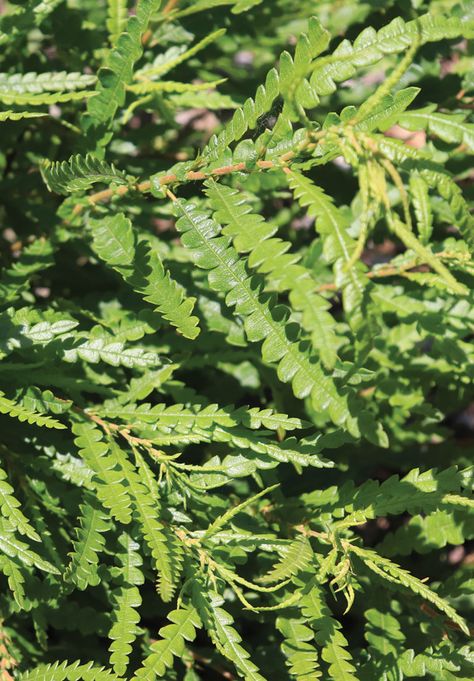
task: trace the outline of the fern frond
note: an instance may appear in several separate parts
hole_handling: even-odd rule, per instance
[[[82,360],[88,363],[96,364],[101,361],[116,367],[121,366],[129,368],[140,368],[155,367],[161,365],[161,360],[157,354],[148,351],[140,347],[125,347],[123,343],[114,341],[113,337],[104,336],[100,336],[90,340],[71,337],[70,342],[66,339],[62,344],[58,345],[59,352],[65,362],[71,363],[75,363]]]
[[[58,92],[47,92],[36,94],[35,93],[17,94],[13,91],[9,92],[0,92],[0,101],[9,106],[41,106],[59,104],[84,100],[85,99],[93,98],[94,92],[89,90],[78,90],[80,91]]]
[[[295,437],[289,437],[278,443],[267,437],[267,432],[254,433],[261,423],[261,419],[270,428],[274,430],[281,428],[290,430],[300,425],[298,419],[294,419],[278,414],[273,417],[270,410],[263,410],[262,415],[258,409],[227,411],[226,409],[216,410],[216,405],[186,409],[183,405],[173,405],[169,407],[161,403],[152,407],[145,403],[137,408],[133,404],[122,407],[109,407],[100,411],[102,415],[123,420],[140,430],[148,440],[159,446],[197,442],[225,442],[241,451],[249,450],[245,455],[259,466],[259,457],[253,457],[251,453],[262,454],[262,468],[269,465],[269,458],[279,462],[290,462],[297,466],[332,467],[332,462],[318,455],[323,448],[318,439],[298,441]]]
[[[3,392],[0,392],[0,413],[10,416],[17,419],[21,422],[26,422],[30,424],[58,430],[67,428],[64,424],[50,416],[37,413],[29,410],[21,405],[6,397]]]
[[[160,78],[180,64],[186,61],[210,44],[214,42],[226,33],[226,29],[220,29],[212,32],[196,43],[188,49],[182,49],[170,48],[167,53],[158,55],[150,66],[141,69],[135,72],[134,78],[138,80]]]
[[[231,508],[222,515],[217,518],[204,532],[203,539],[209,539],[218,532],[237,514],[241,512],[245,508],[275,489],[279,485],[274,485],[260,491],[256,494],[248,498],[243,502],[234,507]]]
[[[440,651],[431,646],[421,653],[417,653],[411,649],[404,652],[400,657],[398,661],[400,670],[408,678],[416,676],[421,678],[429,676],[450,679],[462,679],[462,681],[467,681],[467,678],[460,669],[460,656],[453,655],[452,651],[443,647]],[[470,661],[466,658],[466,669],[468,675],[469,672]],[[463,674],[462,678],[459,674]]]
[[[26,289],[32,276],[38,272],[42,272],[50,267],[54,264],[54,259],[53,255],[54,251],[51,241],[43,238],[39,238],[34,241],[23,250],[19,259],[11,265],[11,267],[3,271],[0,278],[0,294],[1,304],[3,305],[17,299],[22,292]]]
[[[208,161],[216,161],[232,143],[242,138],[248,130],[256,127],[259,118],[271,109],[275,100],[278,96],[280,91],[279,77],[276,69],[271,69],[266,77],[265,84],[259,86],[254,99],[248,98],[242,108],[237,109],[233,116],[218,136],[213,136],[202,152],[202,156]]]
[[[310,425],[300,419],[275,412],[272,408],[262,409],[255,407],[241,407],[237,408],[233,405],[222,407],[214,403],[203,406],[178,404],[169,405],[162,403],[152,405],[148,403],[120,405],[110,405],[100,409],[100,413],[107,418],[117,418],[128,423],[137,422],[153,424],[156,428],[165,430],[169,428],[185,432],[196,427],[207,430],[215,426],[231,428],[241,425],[256,431],[262,427],[271,430],[283,429],[289,431],[304,428]]]
[[[356,670],[350,653],[347,649],[348,642],[340,630],[342,625],[333,617],[327,604],[321,587],[313,582],[299,602],[304,619],[315,632],[315,640],[322,649],[321,656],[322,660],[328,664],[328,670],[329,678],[335,681],[357,681]]]
[[[29,519],[21,512],[21,504],[13,494],[14,490],[8,481],[8,475],[4,469],[0,467],[0,511],[3,517],[16,529],[22,534],[27,536],[34,541],[40,541],[40,537],[36,531],[31,525]]]
[[[146,30],[153,14],[158,11],[162,0],[138,0],[135,15],[128,18],[124,31],[119,35],[116,45],[110,52],[105,66],[99,70],[95,96],[88,100],[87,113],[84,120],[85,128],[99,146],[103,146],[108,140],[107,131],[116,114],[117,109],[125,103],[126,85],[132,80],[134,63],[140,58],[143,51],[141,37]]]
[[[240,253],[249,252],[249,266],[262,273],[271,275],[279,291],[289,290],[290,302],[295,309],[302,312],[302,327],[310,333],[313,347],[319,351],[322,361],[327,368],[333,368],[337,358],[336,350],[337,344],[334,328],[335,322],[331,314],[327,311],[330,306],[324,298],[316,293],[316,284],[308,270],[297,262],[299,256],[286,253],[292,245],[272,236],[275,230],[273,226],[266,224],[262,216],[250,212],[250,208],[237,191],[218,183],[213,182],[208,184],[207,192],[214,210],[216,221],[224,224],[222,233],[232,237],[234,247]]]
[[[193,586],[192,601],[207,631],[218,651],[234,664],[235,668],[245,681],[265,681],[258,668],[250,658],[248,651],[241,644],[242,638],[233,626],[234,621],[231,615],[221,607],[222,599],[217,593],[209,592],[200,581],[195,580]]]
[[[275,306],[271,298],[260,293],[261,283],[259,279],[249,276],[244,262],[230,245],[228,237],[218,237],[220,230],[217,224],[193,206],[178,200],[175,205],[178,217],[177,228],[181,232],[183,244],[192,250],[196,264],[200,267],[211,271],[208,277],[211,288],[226,294],[226,304],[236,308],[236,313],[244,316],[247,335],[250,341],[264,341],[261,354],[266,362],[278,363],[278,376],[284,382],[291,382],[296,396],[301,398],[311,394],[316,409],[326,410],[335,423],[346,423],[351,421],[346,398],[338,393],[331,381],[311,358],[306,347],[298,342],[297,330],[286,322],[288,313],[284,306]]]
[[[16,528],[7,519],[0,519],[0,549],[3,554],[10,558],[19,560],[25,565],[29,567],[34,566],[40,570],[55,575],[60,574],[57,568],[28,547],[28,545],[15,537]]]
[[[393,532],[387,534],[377,548],[384,556],[390,557],[398,555],[405,556],[413,552],[424,554],[434,550],[443,548],[449,544],[453,546],[462,545],[474,537],[474,519],[472,514],[464,513],[460,515],[461,507],[456,511],[451,508],[437,510],[424,516],[418,515],[411,517],[407,523]],[[471,502],[471,498],[465,500]]]
[[[96,76],[74,72],[70,73],[64,71],[60,72],[55,72],[37,73],[33,72],[12,74],[0,73],[0,97],[11,95],[13,97],[17,95],[32,94],[36,94],[48,92],[66,92],[85,89],[94,84],[96,80]]]
[[[7,577],[8,586],[18,607],[21,609],[26,609],[25,592],[24,583],[25,585],[25,577],[18,565],[16,560],[12,559],[5,555],[1,555],[0,558],[0,572]]]
[[[321,678],[322,674],[318,664],[318,652],[313,644],[314,636],[314,632],[305,624],[303,620],[278,617],[276,621],[276,626],[284,638],[281,647],[283,653],[287,659],[286,661],[291,677],[299,681],[310,681]]]
[[[88,190],[93,184],[97,183],[126,185],[134,181],[134,178],[128,178],[125,173],[116,169],[114,165],[97,158],[91,154],[84,156],[77,154],[66,161],[58,162],[44,161],[41,166],[42,177],[50,191],[61,194],[67,195],[72,192]]]
[[[137,625],[140,619],[136,609],[140,606],[142,601],[139,591],[137,587],[123,587],[114,594],[114,623],[109,633],[109,638],[113,640],[109,648],[111,653],[110,662],[116,674],[123,676],[126,672],[130,654],[132,650],[132,644],[136,637],[137,631]]]
[[[404,51],[417,41],[422,45],[426,43],[455,38],[464,33],[461,18],[453,16],[449,18],[442,15],[437,16],[426,14],[407,23],[399,16],[377,31],[372,27],[366,27],[352,43],[348,40],[343,40],[331,55],[325,56],[315,60],[311,68],[312,72],[310,83],[319,96],[328,95],[335,91],[338,83],[351,78],[362,67],[373,65],[382,59],[385,55],[396,54]]]
[[[402,587],[409,589],[429,602],[435,605],[440,611],[445,613],[449,619],[458,625],[464,633],[469,634],[469,630],[463,618],[459,616],[452,606],[434,592],[423,582],[387,558],[380,556],[377,552],[351,544],[350,551],[358,556],[367,567],[383,579]]]
[[[462,112],[458,113],[445,113],[437,112],[437,105],[431,105],[418,109],[404,112],[398,119],[398,125],[411,131],[425,130],[427,133],[438,137],[445,142],[455,144],[463,144],[472,151],[474,151],[474,124],[466,122],[467,114]]]
[[[183,570],[183,564],[185,553],[183,545],[173,529],[168,526],[164,526],[163,532],[166,543],[166,551],[168,555],[169,571],[169,575],[165,570],[158,575],[156,587],[163,601],[167,603],[172,601],[180,581]]]
[[[446,469],[442,471],[431,469],[421,472],[418,468],[414,468],[404,477],[392,476],[382,483],[372,480],[368,481],[358,488],[354,489],[353,485],[349,484],[341,488],[341,499],[345,504],[345,508],[356,517],[373,518],[388,515],[399,515],[407,511],[411,513],[422,511],[429,512],[444,503],[448,504],[453,492],[457,493],[460,488],[460,475],[455,468]],[[466,497],[466,503],[472,501]]]
[[[79,661],[71,663],[66,662],[56,662],[52,664],[43,664],[29,671],[22,673],[19,678],[24,681],[119,681],[120,677],[115,674],[110,670],[103,667],[98,667],[92,662],[83,664]]]
[[[393,94],[388,94],[383,97],[378,105],[371,109],[364,116],[361,112],[360,108],[355,117],[356,122],[355,129],[367,131],[380,130],[385,131],[399,121],[400,116],[408,107],[419,93],[421,88],[412,87],[400,90]],[[348,111],[343,111],[340,118],[344,118],[348,115]]]
[[[143,563],[143,559],[139,552],[139,545],[127,532],[123,532],[118,539],[119,548],[116,557],[116,562],[118,567],[114,568],[114,575],[115,579],[120,581],[121,584],[138,586],[144,583],[144,576],[141,567]]]
[[[139,631],[138,624],[140,620],[140,616],[136,609],[140,607],[142,601],[138,586],[144,583],[144,576],[140,568],[143,562],[138,550],[139,546],[128,534],[123,533],[119,539],[121,549],[115,558],[120,567],[114,568],[114,577],[120,581],[121,586],[114,592],[115,606],[113,616],[113,623],[108,635],[112,642],[109,648],[111,652],[110,663],[118,675],[124,676],[127,670],[130,654],[132,650],[132,645]]]
[[[196,299],[185,297],[181,289],[165,269],[157,252],[145,241],[137,242],[131,223],[122,213],[102,220],[90,222],[93,232],[93,247],[98,256],[119,273],[146,301],[155,306],[157,311],[183,334],[187,338],[193,339],[199,334],[198,319],[191,315]]]
[[[361,346],[365,355],[369,350],[378,327],[370,308],[369,281],[365,273],[366,267],[360,262],[354,262],[357,257],[358,244],[348,233],[349,224],[346,215],[334,205],[332,198],[302,174],[293,170],[288,172],[289,185],[300,205],[308,210],[308,215],[316,218],[316,229],[321,235],[323,243],[323,253],[326,260],[333,265],[336,285],[342,289],[342,299],[344,308],[348,316],[350,326],[356,336],[356,353]],[[381,446],[388,446],[388,438],[384,432],[373,424],[370,429],[372,433],[369,438],[377,439]]]
[[[330,40],[330,34],[321,25],[317,17],[311,17],[308,23],[308,33],[302,33],[297,40],[294,58],[286,51],[281,54],[279,67],[280,83],[280,90],[285,103],[282,116],[288,116],[291,120],[296,121],[300,119],[305,108],[313,108],[319,104],[319,97],[306,78],[312,61],[316,57],[327,48]]]
[[[10,110],[0,111],[0,123],[8,120],[15,121],[25,119],[44,117],[48,115],[47,113],[33,112],[29,112],[27,111],[21,112]]]
[[[417,227],[420,240],[424,245],[428,244],[432,233],[433,225],[433,218],[431,205],[429,197],[429,186],[422,176],[418,172],[410,173],[409,187],[416,218]]]
[[[70,554],[70,561],[65,574],[65,579],[75,585],[78,589],[83,591],[89,586],[97,586],[100,582],[100,577],[98,573],[99,555],[103,550],[105,545],[104,535],[111,527],[108,517],[99,506],[94,497],[88,493],[86,497],[86,503],[82,504],[80,523],[76,530],[76,539],[73,546],[73,550]]]
[[[464,197],[460,188],[452,178],[447,173],[433,171],[432,169],[423,169],[419,172],[428,182],[432,187],[431,182],[433,182],[442,198],[447,201],[451,210],[454,223],[470,248],[471,252],[474,252],[474,218],[471,214],[470,207]]]
[[[147,680],[153,675],[161,678],[165,676],[167,670],[172,668],[175,657],[181,658],[185,651],[186,642],[192,642],[196,636],[196,629],[203,627],[200,618],[193,605],[188,604],[170,612],[167,617],[171,624],[166,625],[159,630],[160,639],[151,644],[150,651],[141,668],[137,670],[134,678],[139,679],[143,678]]]
[[[468,288],[456,280],[444,264],[434,255],[429,247],[423,245],[415,236],[404,223],[403,224],[396,216],[393,220],[389,220],[390,227],[398,238],[403,242],[406,247],[414,251],[421,261],[429,265],[444,281],[451,291],[460,295],[466,295],[468,292]]]
[[[369,678],[376,678],[382,668],[389,670],[397,667],[397,661],[402,656],[405,637],[401,629],[400,622],[395,616],[381,609],[371,608],[365,611],[364,616],[366,620],[365,632],[364,636],[368,644],[369,659],[366,663],[361,665],[361,674],[364,679],[367,674]]]
[[[57,397],[51,390],[43,390],[31,385],[28,389],[20,391],[17,394],[21,400],[23,405],[29,409],[42,412],[49,412],[55,414],[66,414],[70,409],[72,405],[72,400],[68,400]]]
[[[79,450],[81,456],[95,474],[93,480],[98,498],[104,507],[110,510],[112,517],[124,524],[128,524],[131,520],[131,500],[127,487],[123,486],[124,477],[123,472],[118,469],[113,458],[109,453],[109,446],[103,441],[101,432],[93,423],[75,423],[71,429],[76,436],[75,443]]]
[[[128,15],[128,5],[127,0],[107,0],[107,17],[106,24],[109,35],[109,39],[112,46],[115,46],[120,35],[124,30],[126,26]]]
[[[309,568],[314,558],[313,550],[308,540],[304,537],[300,536],[289,544],[288,546],[281,549],[281,557],[277,564],[263,577],[259,581],[263,583],[274,583],[279,582],[296,575],[301,571]]]
[[[332,263],[341,263],[341,269],[350,262],[356,243],[347,232],[349,225],[345,216],[334,204],[333,200],[322,189],[311,182],[307,177],[295,171],[288,171],[289,184],[301,206],[308,209],[308,214],[316,219],[316,228],[323,238],[323,249],[326,259]],[[356,266],[350,268],[346,274],[348,280],[346,285],[349,289],[346,297],[351,300],[351,305],[348,310],[353,309],[362,296],[366,283],[366,278],[360,268]]]
[[[169,598],[176,586],[177,573],[176,566],[173,566],[171,552],[173,547],[169,546],[167,534],[165,533],[164,526],[159,517],[160,508],[159,499],[150,492],[136,468],[129,460],[126,455],[116,444],[111,444],[111,454],[124,474],[140,528],[144,539],[152,555],[159,577],[160,590],[162,597]]]
[[[218,80],[195,84],[191,84],[173,81],[152,81],[144,80],[132,85],[128,86],[127,90],[137,95],[143,96],[144,95],[163,92],[170,93],[180,93],[197,92],[205,90],[211,90],[226,81],[224,79],[220,79]]]
[[[65,319],[59,314],[47,315],[40,321],[41,317],[34,313],[31,308],[25,308],[15,311],[11,308],[1,314],[4,322],[8,321],[10,327],[10,331],[7,337],[0,340],[0,357],[4,357],[18,349],[25,347],[28,348],[35,345],[44,345],[49,343],[57,337],[68,333],[78,325],[77,321],[70,319]]]
[[[211,111],[224,109],[233,110],[237,109],[238,105],[231,97],[216,90],[206,92],[204,91],[193,91],[174,94],[170,94],[168,100],[171,104],[179,109],[198,108],[204,108]]]
[[[331,468],[334,464],[329,460],[320,456],[320,452],[323,448],[319,441],[299,442],[293,437],[287,439],[278,444],[260,435],[247,434],[241,429],[231,430],[215,426],[211,431],[206,431],[196,426],[191,432],[183,432],[157,433],[145,431],[150,441],[159,446],[164,446],[203,442],[224,442],[241,451],[245,451],[245,457],[259,468],[273,467],[277,463],[291,463],[297,468],[310,466],[317,468]]]

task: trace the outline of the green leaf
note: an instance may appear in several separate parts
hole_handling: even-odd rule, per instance
[[[283,653],[287,659],[287,663],[291,677],[303,681],[321,678],[322,674],[318,664],[318,653],[313,643],[314,633],[309,627],[305,625],[303,620],[293,619],[278,617],[276,623],[278,629],[284,637],[281,647]]]
[[[17,299],[28,286],[32,276],[39,272],[43,272],[54,264],[54,250],[51,241],[40,237],[24,248],[19,259],[13,263],[11,267],[3,271],[0,278],[0,298],[3,304],[9,303]]]
[[[56,662],[52,664],[44,664],[37,667],[20,675],[21,681],[78,681],[81,679],[84,681],[118,681],[119,677],[115,675],[112,671],[101,667],[95,666],[93,662],[82,664],[78,661],[70,664],[67,662]]]
[[[65,574],[65,579],[73,584],[79,589],[83,591],[89,586],[97,586],[101,580],[98,572],[99,560],[99,554],[104,550],[105,544],[104,534],[110,530],[111,526],[107,516],[97,503],[92,495],[88,495],[85,502],[81,507],[81,514],[80,523],[76,530],[76,537],[73,550],[70,554],[70,561]]]
[[[341,631],[341,624],[334,619],[330,610],[326,603],[324,595],[320,586],[313,583],[300,600],[301,611],[308,624],[315,632],[316,643],[322,648],[321,659],[328,664],[329,678],[335,681],[357,681],[356,672],[350,652],[346,649],[349,643]]]
[[[210,285],[216,290],[226,293],[226,304],[236,308],[236,313],[244,317],[247,336],[250,341],[263,341],[262,354],[264,361],[278,363],[278,376],[284,382],[291,382],[296,396],[301,398],[311,394],[316,408],[326,410],[335,423],[346,423],[350,418],[346,399],[338,393],[333,384],[310,356],[306,347],[298,341],[297,328],[286,323],[288,313],[284,306],[275,306],[271,297],[261,294],[261,281],[250,276],[243,261],[229,244],[227,237],[218,237],[219,227],[204,214],[196,210],[194,206],[181,201],[176,203],[176,209],[179,219],[176,227],[182,234],[183,245],[193,250],[195,262],[198,266],[211,271],[208,276]]]
[[[280,87],[278,74],[276,69],[271,69],[266,77],[265,84],[259,86],[254,99],[247,99],[243,107],[238,109],[219,135],[213,136],[203,151],[203,157],[210,161],[213,161],[220,157],[230,144],[242,138],[247,131],[256,127],[259,118],[271,109],[275,100],[279,94]]]
[[[0,510],[3,517],[16,529],[22,534],[27,536],[34,541],[40,541],[40,537],[34,528],[30,524],[30,522],[21,510],[21,504],[16,498],[13,493],[14,489],[9,483],[6,471],[0,467]]]
[[[416,217],[420,241],[425,245],[429,243],[433,227],[433,218],[431,205],[429,195],[429,187],[427,183],[419,173],[412,173],[410,176],[409,185]]]
[[[301,571],[308,569],[314,559],[313,551],[309,542],[305,537],[300,536],[281,551],[281,557],[277,564],[260,580],[263,583],[275,583],[296,575]]]
[[[126,348],[123,343],[113,341],[113,339],[108,337],[99,337],[91,340],[76,339],[71,343],[65,343],[62,353],[65,362],[71,363],[75,363],[79,360],[84,360],[85,362],[95,364],[101,361],[116,367],[121,366],[132,368],[137,367],[142,368],[151,367],[155,367],[161,363],[160,358],[154,353],[138,347]]]
[[[409,589],[429,602],[435,605],[439,610],[447,615],[451,621],[458,625],[463,632],[469,635],[469,629],[463,618],[459,616],[452,606],[433,591],[423,582],[399,566],[388,559],[371,550],[354,545],[350,545],[350,551],[356,554],[364,563],[368,568],[384,579],[398,585]]]
[[[240,504],[230,509],[225,513],[214,521],[204,532],[203,539],[208,539],[220,531],[222,527],[230,521],[235,515],[239,513],[245,508],[275,489],[279,485],[274,485],[263,490],[249,498]]]
[[[421,109],[413,110],[406,112],[400,116],[398,121],[401,126],[412,131],[424,130],[429,133],[438,137],[445,142],[457,144],[464,144],[469,150],[474,151],[474,124],[466,123],[467,114],[463,112],[457,113],[441,113],[437,111],[436,105],[430,105]]]
[[[76,437],[75,443],[78,448],[82,458],[95,474],[93,480],[98,497],[104,508],[110,510],[112,517],[123,524],[128,524],[131,520],[131,498],[124,483],[125,477],[123,472],[118,468],[114,459],[110,454],[110,447],[103,441],[101,431],[92,423],[78,423],[73,425],[72,430]]]
[[[220,29],[209,34],[195,44],[190,48],[186,50],[170,51],[174,48],[169,49],[169,58],[163,58],[167,55],[159,55],[151,66],[140,69],[135,74],[135,78],[139,80],[148,79],[160,78],[180,64],[184,62],[215,41],[225,34],[225,29]]]
[[[221,607],[222,601],[221,597],[212,591],[208,593],[202,582],[195,580],[193,585],[192,600],[201,619],[214,644],[220,653],[234,664],[239,674],[246,681],[266,681],[260,673],[257,666],[253,663],[247,650],[240,645],[242,638],[233,626],[234,621],[231,615]]]
[[[117,445],[111,444],[111,454],[122,471],[126,481],[141,533],[151,553],[154,564],[158,572],[159,580],[158,586],[163,600],[169,601],[172,597],[180,576],[180,562],[173,559],[177,553],[175,544],[171,542],[160,519],[160,501],[157,495],[150,490],[143,481],[142,475],[129,460],[124,452]]]
[[[0,97],[30,94],[37,94],[47,92],[66,92],[86,89],[97,81],[95,76],[76,72],[69,73],[65,71],[60,72],[53,72],[37,73],[33,72],[8,74],[4,73],[0,73]]]
[[[11,110],[5,111],[0,111],[0,122],[9,120],[14,121],[25,119],[34,118],[44,117],[48,115],[47,113],[33,112],[23,111],[25,112],[19,112]]]
[[[138,669],[134,678],[138,679],[143,678],[149,679],[152,674],[160,678],[165,677],[166,671],[172,668],[174,663],[174,657],[182,658],[186,649],[186,643],[194,640],[196,636],[196,629],[203,626],[195,608],[191,605],[184,605],[180,608],[172,611],[166,616],[171,623],[164,626],[159,630],[160,639],[151,644],[149,653],[140,669]]]
[[[322,362],[329,369],[333,368],[337,358],[336,348],[335,321],[328,311],[329,303],[315,292],[316,283],[308,270],[297,262],[298,256],[287,253],[291,244],[273,236],[275,228],[265,222],[262,216],[253,213],[238,191],[212,181],[208,186],[207,193],[215,213],[215,220],[224,224],[222,233],[232,237],[234,247],[240,253],[250,252],[249,265],[258,271],[272,276],[279,291],[289,290],[291,305],[297,310],[302,312],[302,327],[311,334],[312,346],[320,352]]]
[[[165,269],[157,252],[145,241],[138,242],[130,221],[122,213],[99,221],[91,221],[93,233],[93,246],[98,256],[114,269],[137,291],[143,296],[145,301],[155,306],[157,311],[183,334],[186,338],[195,339],[199,332],[198,319],[191,315],[195,302],[195,298],[186,298],[177,283],[171,279],[169,272]]]
[[[17,419],[21,422],[25,422],[42,427],[59,430],[67,428],[64,424],[49,416],[40,414],[29,410],[21,405],[6,397],[4,393],[0,392],[0,413],[5,414]]]
[[[107,8],[108,14],[106,23],[107,29],[109,32],[109,39],[112,46],[115,46],[119,36],[125,30],[128,15],[127,0],[107,0]]]
[[[447,285],[451,291],[460,295],[466,295],[468,291],[466,287],[456,280],[444,264],[432,253],[430,249],[422,244],[407,228],[401,221],[396,218],[391,224],[391,226],[394,232],[401,240],[405,245],[416,253],[424,263],[428,264],[442,279]]]
[[[106,65],[99,70],[95,96],[88,100],[87,113],[84,119],[84,127],[91,139],[100,147],[105,145],[109,138],[108,131],[117,111],[125,102],[126,86],[132,80],[134,63],[141,57],[143,50],[141,39],[152,17],[158,10],[161,4],[161,0],[138,0],[135,15],[129,17],[124,30],[119,36],[115,46],[108,55]]]
[[[111,652],[110,663],[117,674],[121,677],[126,673],[130,654],[132,650],[132,644],[136,637],[137,631],[137,624],[141,619],[136,609],[141,605],[142,601],[139,591],[137,587],[123,587],[114,595],[115,601],[114,606],[114,623],[109,633],[112,643],[109,648]]]
[[[312,68],[310,83],[319,95],[328,95],[335,91],[338,83],[353,77],[359,68],[373,65],[381,60],[386,54],[395,54],[405,51],[414,41],[419,40],[421,44],[436,41],[455,38],[463,33],[463,24],[459,17],[454,16],[448,17],[441,15],[426,14],[406,23],[399,15],[377,31],[371,26],[366,27],[357,37],[352,44],[347,38],[341,42],[331,55],[321,57],[316,60]]]
[[[109,184],[113,182],[122,185],[128,185],[133,178],[129,179],[124,173],[116,169],[115,166],[88,154],[84,157],[78,154],[66,161],[56,162],[44,161],[41,167],[42,176],[50,191],[67,195],[72,192],[79,191],[85,191],[97,183]]]
[[[8,558],[17,559],[26,566],[34,566],[41,571],[56,575],[60,574],[57,568],[28,547],[28,545],[15,537],[15,526],[8,520],[0,519],[0,549]]]

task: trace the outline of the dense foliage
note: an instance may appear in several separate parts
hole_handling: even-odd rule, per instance
[[[467,39],[474,33],[474,4],[443,0],[137,0],[24,0],[0,3],[1,74],[0,469],[0,678],[36,681],[139,679],[399,681],[405,678],[466,681],[474,676],[468,624],[473,580],[469,540],[474,538],[471,451],[473,428],[473,220],[468,209],[472,185],[474,58]]]

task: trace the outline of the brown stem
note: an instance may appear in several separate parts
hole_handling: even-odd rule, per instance
[[[163,14],[165,15],[170,13],[178,4],[179,0],[168,0],[168,1],[164,8],[163,9]]]
[[[131,186],[122,185],[116,188],[103,190],[90,195],[87,200],[89,206],[94,206],[99,203],[108,201],[115,197],[125,196],[131,189],[142,193],[149,192],[152,183],[148,180]],[[245,163],[240,163],[216,168],[206,173],[202,171],[189,171],[184,178],[189,181],[201,180],[205,180],[215,176],[222,176],[236,172],[243,172],[246,168]],[[281,168],[280,164],[276,162],[263,160],[256,163],[257,167],[262,170]],[[176,174],[171,173],[161,177],[159,181],[160,186],[164,186],[175,183],[179,181]],[[73,215],[79,215],[86,205],[82,204],[76,204],[73,210]]]
[[[409,271],[415,268],[419,267],[419,259],[415,259],[405,264],[399,266],[389,265],[385,268],[375,269],[366,273],[366,276],[371,279],[393,276],[403,276],[410,273]],[[437,258],[456,259],[463,259],[463,256],[459,253],[447,251],[443,251],[436,254]],[[329,283],[323,284],[317,288],[317,292],[330,291],[337,291],[340,287],[333,282]]]
[[[104,420],[100,417],[92,412],[86,411],[76,406],[73,410],[86,417],[101,427],[109,436],[113,433],[117,433],[121,436],[132,446],[142,446],[160,458],[160,455],[165,454],[160,450],[155,449],[152,441],[132,435],[129,426],[121,426]]]
[[[325,129],[311,134],[300,146],[297,151],[288,151],[275,161],[267,160],[260,160],[256,162],[256,167],[261,170],[283,169],[288,174],[288,165],[293,160],[297,153],[314,148],[320,142],[327,132]],[[147,180],[131,186],[120,186],[115,189],[108,189],[89,195],[87,199],[89,205],[93,206],[98,203],[110,200],[115,196],[122,196],[132,190],[144,193],[149,191],[151,187],[151,182]],[[211,177],[218,177],[237,172],[243,172],[247,169],[245,163],[241,162],[236,164],[224,166],[210,170],[209,172],[199,171],[189,171],[185,176],[184,181],[205,180]],[[179,182],[177,175],[173,173],[161,176],[159,181],[160,187]],[[74,216],[79,215],[84,208],[85,204],[76,204],[72,212]]]

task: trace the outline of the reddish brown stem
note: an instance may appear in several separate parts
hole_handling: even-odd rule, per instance
[[[87,200],[89,205],[93,206],[99,203],[108,201],[116,196],[120,197],[128,193],[131,189],[142,193],[150,191],[151,186],[151,182],[147,180],[132,186],[128,186],[122,185],[116,188],[103,190],[90,195]],[[191,181],[200,180],[204,180],[214,176],[222,176],[236,172],[243,172],[246,168],[245,163],[240,163],[216,168],[206,173],[202,171],[190,171],[186,174],[185,179]],[[262,161],[257,161],[257,167],[261,170],[268,170],[282,167],[277,162],[260,160]],[[162,186],[175,183],[179,181],[176,174],[171,173],[161,177],[158,183]],[[77,204],[73,210],[73,215],[78,215],[84,210],[85,204]]]

